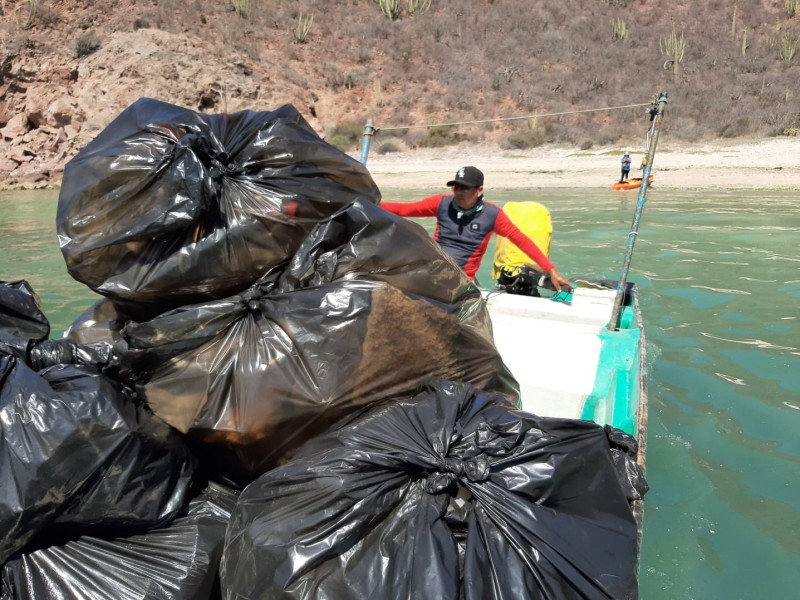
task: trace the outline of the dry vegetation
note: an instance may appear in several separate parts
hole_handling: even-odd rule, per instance
[[[796,134],[800,125],[800,55],[800,19],[797,0],[724,0],[659,2],[654,0],[350,0],[83,0],[28,0],[2,3],[3,51],[0,75],[0,128],[9,117],[11,97],[25,85],[14,65],[23,57],[36,57],[42,65],[60,60],[84,61],[115,33],[157,29],[206,43],[211,53],[248,66],[251,77],[265,77],[263,85],[276,90],[306,90],[303,98],[287,97],[330,139],[345,146],[353,144],[368,117],[380,128],[409,125],[419,128],[381,132],[375,147],[381,152],[467,140],[504,143],[510,147],[528,147],[545,143],[571,144],[585,148],[641,137],[641,127],[633,132],[625,125],[640,118],[643,108],[428,129],[426,125],[636,104],[649,101],[655,92],[668,91],[671,111],[664,130],[671,138],[692,141],[722,137],[760,137]],[[193,108],[213,112],[242,107],[270,110],[277,106],[257,104],[226,86],[225,72],[217,74],[224,92],[200,94]],[[161,99],[174,101],[166,88]]]

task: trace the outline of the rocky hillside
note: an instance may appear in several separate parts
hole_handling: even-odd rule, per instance
[[[708,2],[639,0],[325,0],[105,0],[14,0],[0,3],[0,186],[58,184],[64,164],[130,103],[140,97],[153,97],[200,111],[272,110],[285,103],[294,104],[321,135],[349,150],[355,150],[359,131],[368,117],[382,130],[376,138],[376,151],[483,142],[519,148],[551,143],[591,147],[641,140],[645,122],[642,107],[597,112],[592,109],[644,103],[661,90],[671,97],[665,132],[673,138],[694,141],[723,137],[760,137],[797,134],[800,123],[800,55],[800,19],[797,0],[712,0]],[[427,125],[493,119],[507,120],[431,128]],[[512,119],[508,118],[565,112],[553,117]]]

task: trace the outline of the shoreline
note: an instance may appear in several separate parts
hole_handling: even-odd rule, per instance
[[[473,165],[484,171],[486,191],[547,188],[609,188],[619,177],[620,160],[624,151],[628,151],[633,159],[630,177],[641,177],[640,165],[645,153],[630,146],[584,150],[573,148],[547,146],[526,150],[506,150],[499,147],[462,145],[451,147],[413,150],[380,155],[372,150],[366,166],[380,190],[430,190],[430,194],[446,188],[445,184],[461,166]],[[800,137],[780,137],[751,142],[717,141],[713,143],[673,146],[663,141],[656,150],[651,173],[654,178],[651,187],[660,189],[775,190],[800,190]],[[0,182],[0,191],[60,189],[60,178],[10,184]],[[350,155],[358,161],[359,155]]]
[[[645,153],[631,147],[594,149],[583,151],[573,148],[544,147],[524,151],[482,147],[470,147],[427,149],[381,155],[372,152],[366,164],[379,189],[430,189],[434,191],[443,188],[458,168],[470,164],[485,172],[485,189],[585,188],[609,188],[620,176],[620,158],[628,150],[633,160],[630,177],[641,177],[640,165]],[[800,190],[800,137],[783,137],[745,143],[724,143],[672,146],[665,142],[655,152],[651,174],[654,178],[652,186],[662,189],[730,189]]]

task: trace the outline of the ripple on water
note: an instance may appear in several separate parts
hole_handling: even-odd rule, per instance
[[[797,348],[789,346],[778,345],[759,339],[739,339],[727,338],[704,332],[699,332],[703,336],[715,340],[744,345],[754,346],[760,349],[766,349],[783,350],[796,351]]]
[[[743,379],[722,373],[716,372],[715,375],[732,384],[746,386],[747,384]]]
[[[690,287],[698,289],[703,289],[719,293],[734,294],[751,295],[751,292],[746,291],[742,290],[732,289],[716,288],[708,286],[694,285],[690,286]]]

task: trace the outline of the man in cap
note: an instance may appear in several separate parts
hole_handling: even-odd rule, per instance
[[[469,278],[474,280],[488,246],[492,233],[508,238],[548,274],[554,287],[560,292],[562,285],[571,289],[571,284],[560,273],[534,242],[517,227],[498,205],[484,200],[483,192],[484,174],[474,166],[465,166],[458,170],[454,178],[446,184],[452,189],[452,194],[437,194],[412,203],[382,202],[381,207],[396,215],[406,217],[437,217],[437,223],[433,238],[455,261],[465,272]]]

